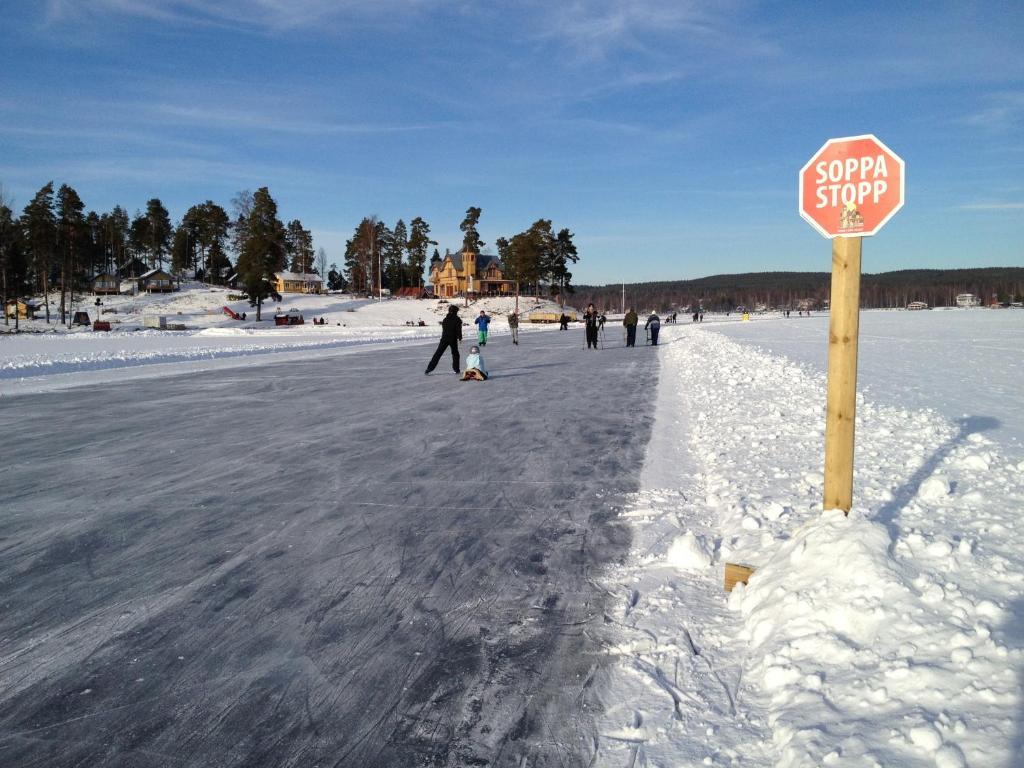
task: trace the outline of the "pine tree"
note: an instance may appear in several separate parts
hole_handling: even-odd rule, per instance
[[[246,239],[241,245],[237,266],[239,279],[248,294],[250,305],[257,308],[257,321],[261,320],[261,309],[263,300],[269,297],[281,301],[272,283],[276,272],[280,271],[285,259],[285,228],[277,216],[277,206],[266,187],[260,187],[253,196],[251,210],[244,224]]]
[[[352,238],[346,242],[345,261],[345,270],[351,290],[368,295],[375,293],[378,286],[377,278],[378,262],[380,257],[379,240],[384,226],[375,215],[364,218],[357,227]]]
[[[311,231],[303,228],[301,221],[296,219],[288,223],[286,231],[286,249],[288,256],[290,271],[303,274],[312,272],[314,256],[313,240]]]
[[[212,240],[206,253],[206,260],[208,273],[210,280],[219,284],[228,276],[228,273],[231,268],[231,263],[229,258],[223,247],[222,238]]]
[[[56,202],[58,248],[61,255],[61,300],[60,304],[61,322],[70,324],[71,318],[69,314],[73,302],[78,258],[85,225],[84,205],[77,192],[67,184],[62,184],[57,193]]]
[[[126,258],[128,251],[128,235],[131,224],[127,211],[119,206],[115,206],[113,210],[108,214],[101,215],[101,222],[103,229],[103,249],[104,255],[103,270],[112,272],[122,265]]]
[[[470,207],[466,213],[466,217],[460,225],[460,229],[464,234],[463,251],[469,251],[479,256],[481,249],[486,243],[480,239],[478,232],[476,228],[482,212],[481,208],[477,207]]]
[[[343,291],[347,289],[347,284],[344,275],[338,270],[337,265],[332,263],[327,274],[327,286],[330,291]]]
[[[158,198],[153,198],[147,201],[146,217],[148,224],[148,238],[147,247],[150,257],[150,267],[163,268],[165,256],[169,250],[173,228],[167,210]]]
[[[90,211],[86,216],[85,229],[87,235],[86,239],[83,265],[88,277],[94,276],[100,272],[104,271],[105,263],[104,223],[102,217],[94,211]]]
[[[407,261],[408,281],[409,285],[423,286],[424,270],[427,262],[429,246],[436,246],[437,242],[429,238],[430,226],[420,217],[415,217],[410,224],[410,232],[407,247],[408,256]],[[436,248],[433,253],[437,254]]]
[[[552,268],[555,238],[551,232],[551,220],[539,219],[528,230],[517,234],[499,246],[499,253],[502,257],[508,279],[516,279],[527,285],[533,285],[535,293],[539,295],[541,280],[548,279]]]
[[[28,249],[31,255],[32,267],[39,282],[44,296],[46,323],[50,324],[49,286],[51,262],[56,249],[57,231],[53,208],[53,182],[51,181],[38,191],[31,202],[26,206],[22,220],[24,224]]]
[[[241,254],[244,244],[248,237],[248,221],[252,211],[254,199],[253,193],[248,190],[242,190],[231,200],[234,215],[231,223],[232,235],[232,249],[237,257]]]
[[[559,302],[564,305],[564,293],[571,293],[575,290],[571,285],[572,274],[568,269],[568,263],[577,263],[579,259],[578,251],[573,241],[573,235],[566,227],[558,232],[554,242],[551,263],[551,271],[552,285],[558,284],[559,288]]]
[[[185,218],[174,231],[171,252],[171,266],[172,272],[179,275],[191,269],[195,269],[196,260],[195,255],[195,236],[190,227],[190,222]],[[199,279],[199,274],[197,270],[195,278]]]
[[[399,218],[394,229],[382,244],[384,257],[385,281],[386,286],[394,291],[406,285],[407,270],[403,261],[408,245],[408,234],[404,221]]]
[[[26,267],[24,248],[24,240],[20,223],[15,219],[10,200],[5,195],[0,187],[0,277],[0,289],[2,289],[2,303],[5,325],[10,325],[6,309],[9,296],[18,299],[22,290]],[[19,324],[17,311],[14,311],[15,329]]]
[[[130,254],[133,258],[144,259],[148,262],[148,258],[149,244],[151,240],[149,219],[144,215],[137,211],[131,222],[128,233],[128,241]],[[139,275],[131,275],[136,277]]]
[[[192,206],[186,213],[182,223],[187,222],[190,242],[190,252],[194,258],[192,266],[198,275],[201,271],[204,280],[219,281],[225,268],[225,261],[230,266],[224,253],[224,246],[231,223],[226,211],[210,199],[201,204]],[[217,265],[212,264],[214,260],[210,253],[217,247]]]

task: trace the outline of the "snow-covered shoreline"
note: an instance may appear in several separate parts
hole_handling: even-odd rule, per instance
[[[446,302],[430,300],[387,300],[379,302],[343,296],[287,295],[281,303],[281,310],[297,309],[309,319],[324,317],[326,325],[272,326],[273,308],[264,307],[264,322],[231,320],[218,309],[226,305],[241,313],[247,302],[227,302],[225,289],[201,289],[176,294],[106,299],[123,322],[112,331],[96,333],[84,328],[56,328],[37,320],[27,325],[36,332],[0,336],[0,397],[140,378],[169,375],[248,364],[253,356],[277,360],[297,359],[300,355],[344,354],[354,348],[401,343],[422,343],[439,338],[437,321],[449,306]],[[460,306],[466,340],[476,335],[472,320],[483,309],[493,316],[491,335],[508,334],[506,315],[516,307],[514,297],[481,299],[469,307]],[[164,315],[185,323],[191,330],[169,331],[136,328],[148,314]],[[546,309],[553,305],[522,297],[519,311],[524,314],[538,307]],[[524,324],[520,332],[526,334],[551,330],[552,326]]]

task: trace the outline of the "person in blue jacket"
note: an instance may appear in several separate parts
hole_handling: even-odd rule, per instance
[[[481,346],[486,345],[488,333],[488,327],[491,319],[484,310],[481,310],[479,315],[474,321],[478,328],[478,342]]]

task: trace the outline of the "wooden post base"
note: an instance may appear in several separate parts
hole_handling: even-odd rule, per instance
[[[737,583],[747,584],[750,577],[755,571],[754,567],[731,563],[725,563],[725,573],[724,584],[726,592],[731,592]]]

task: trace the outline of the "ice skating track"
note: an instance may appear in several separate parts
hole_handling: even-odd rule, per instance
[[[637,484],[649,431],[657,362],[652,348],[582,350],[583,331],[524,334],[520,348],[497,336],[484,350],[494,378],[484,383],[457,381],[446,359],[429,378],[422,374],[433,344],[329,354],[297,363],[254,362],[253,366],[11,398],[0,405],[5,459],[0,466],[0,765],[47,768],[70,766],[266,766],[587,766],[595,749],[592,719],[602,678],[603,593],[592,583],[605,563],[626,556],[630,534],[614,516]]]

